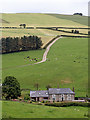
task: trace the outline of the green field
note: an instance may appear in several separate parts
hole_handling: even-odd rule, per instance
[[[49,14],[32,13],[18,13],[14,14],[2,14],[3,24],[2,22],[3,26],[19,26],[19,24],[24,23],[26,23],[28,27],[29,26],[71,26],[76,27],[74,26],[78,27],[83,26],[83,27],[88,26],[88,17],[82,16],[76,16],[70,15],[72,16],[66,15],[53,14],[47,15]]]
[[[0,37],[9,37],[7,36],[13,37],[18,36],[16,37],[21,37],[25,35],[26,36],[31,36],[29,35],[33,36],[31,35],[37,35],[35,36],[41,37],[42,43],[43,41],[43,46],[41,47],[44,47],[48,42],[49,41],[53,39],[53,38],[59,34],[61,33],[57,31],[45,30],[33,29],[27,30],[29,29],[3,29],[2,32],[2,36]]]
[[[8,27],[6,26],[10,27],[14,26],[19,28],[19,26],[21,23],[25,23],[27,26],[32,27],[48,27],[48,26],[51,27],[57,26],[58,27],[74,27],[72,28],[76,27],[79,28],[77,27],[82,27],[84,28],[88,26],[87,24],[88,18],[89,17],[83,16],[78,16],[68,15],[52,14],[48,14],[32,13],[18,13],[14,14],[2,14],[2,26],[4,27]],[[2,36],[0,37],[7,37],[9,36],[14,37],[18,36],[20,37],[25,35],[29,36],[27,35],[36,35],[40,37],[41,37],[41,38],[43,42],[43,46],[41,47],[43,47],[52,39],[56,36],[59,35],[72,35],[77,36],[77,34],[61,32],[59,31],[55,31],[42,29],[0,29],[0,33],[1,31],[2,30]],[[84,29],[82,30],[78,29],[80,32],[81,33],[87,34],[88,32],[88,30]],[[71,30],[65,29],[64,30],[70,31],[71,33]],[[61,30],[63,30],[62,28]],[[80,36],[82,36],[81,34]]]
[[[3,106],[2,117],[5,118],[85,118],[85,116],[83,115],[88,114],[88,108],[86,107],[53,107],[38,105],[24,103],[14,102],[7,101],[3,101]]]
[[[50,15],[59,19],[61,19],[65,20],[65,19],[78,23],[88,26],[88,16],[84,16],[74,15],[70,15],[56,14],[47,14]]]
[[[78,97],[85,97],[88,91],[88,39],[86,38],[61,38],[52,46],[48,54],[46,62],[39,64],[32,64],[36,62],[35,61],[31,61],[26,57],[30,55],[30,59],[32,59],[37,58],[38,62],[42,60],[43,53],[45,52],[45,49],[37,50],[26,51],[13,53],[5,54],[2,55],[2,79],[4,80],[5,77],[10,75],[16,77],[17,79],[20,83],[22,89],[27,89],[36,90],[35,86],[34,86],[37,82],[39,85],[39,89],[41,90],[45,90],[48,84],[55,88],[59,85],[60,88],[69,88],[73,89],[74,86],[75,90],[75,96]],[[88,108],[86,107],[53,107],[23,103],[8,101],[3,101],[3,108],[2,112],[3,118],[8,118],[6,117],[13,118],[66,118],[85,118],[84,114],[88,114]],[[0,20],[2,19],[2,26],[6,27],[7,26],[11,27],[12,26],[19,27],[20,24],[25,23],[27,26],[32,27],[41,27],[39,26],[46,27],[50,26],[53,27],[55,26],[60,27],[82,27],[84,28],[88,26],[87,22],[88,18],[89,17],[83,16],[64,15],[56,14],[50,14],[28,13],[18,13],[16,14],[2,14],[2,18]],[[17,36],[20,37],[26,35],[26,36],[31,35],[36,35],[41,38],[43,44],[42,48],[43,47],[53,38],[58,35],[74,35],[76,36],[77,34],[68,33],[50,30],[40,29],[0,29],[0,33],[2,30],[2,36],[0,36],[1,37],[9,37],[7,36],[13,37]],[[88,30],[83,29],[77,29],[82,33],[88,34]],[[27,92],[29,93],[30,91],[22,91],[22,96],[24,96]],[[71,29],[63,29],[61,30],[71,31]]]
[[[39,37],[41,37],[41,39],[43,43],[42,49],[50,40],[52,40],[55,36],[60,35],[70,35],[77,36],[77,34],[69,33],[62,32],[58,31],[49,30],[43,29],[29,29],[31,30],[25,29],[3,29],[2,32],[2,36],[0,37],[6,37],[10,36],[11,37],[16,37],[14,36],[19,37],[21,37],[25,35],[26,36],[35,35]],[[88,31],[86,30],[78,30],[82,33],[86,33],[86,35]],[[69,29],[66,30],[71,32],[71,30]],[[81,36],[83,35],[78,35]],[[62,30],[64,30],[63,28]]]
[[[35,65],[31,65],[23,66],[22,65],[30,64],[34,63],[26,59],[26,61],[25,62],[24,57],[30,56],[32,58],[36,57],[40,59],[37,60],[40,61],[45,50],[32,51],[13,53],[9,54],[5,54],[2,56],[3,60],[3,78],[4,80],[5,76],[11,75],[16,77],[20,83],[21,84],[21,88],[25,88],[35,90],[34,85],[35,83],[39,83],[39,88],[41,89],[45,89],[46,85],[50,84],[53,87],[57,87],[58,83],[61,88],[71,88],[75,87],[75,90],[76,96],[86,96],[88,84],[88,39],[86,38],[62,38],[56,42],[51,48],[47,57],[48,58],[46,62],[39,64]]]

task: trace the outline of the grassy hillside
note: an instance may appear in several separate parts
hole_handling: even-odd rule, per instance
[[[88,114],[88,108],[86,107],[53,107],[38,105],[29,104],[25,103],[13,102],[7,101],[3,101],[2,117],[5,118],[85,118],[84,114]]]
[[[59,19],[68,20],[78,23],[84,25],[88,26],[88,16],[84,16],[76,15],[69,15],[55,14],[47,14],[50,15]]]
[[[29,26],[74,26],[72,27],[77,26],[79,27],[80,26],[88,25],[86,24],[82,25],[84,24],[81,22],[82,23],[72,20],[73,19],[75,19],[75,17],[73,18],[73,16],[71,16],[71,18],[69,16],[65,16],[65,17],[66,18],[62,19],[63,16],[61,14],[58,18],[56,13],[54,17],[54,15],[43,14],[37,13],[18,13],[14,14],[2,14],[2,17],[3,21],[7,21],[5,22],[3,22],[3,26],[19,26],[19,24],[24,23],[26,23],[28,27]],[[82,20],[81,18],[77,17],[76,18],[77,20],[78,18],[78,21]],[[85,22],[86,23],[87,21],[86,19],[84,20],[84,17],[82,17]]]
[[[9,26],[9,27],[13,26],[20,27],[18,26],[22,23],[24,23],[28,26],[32,26],[36,27],[41,26],[45,27],[52,26],[50,27],[56,26],[65,27],[63,26],[68,27],[87,27],[86,25],[87,21],[87,17],[81,16],[83,17],[79,16],[73,16],[65,15],[55,14],[51,14],[47,15],[49,14],[32,13],[17,13],[15,14],[2,14],[2,16],[0,20],[1,21],[2,19],[2,26]],[[44,47],[48,42],[49,41],[55,37],[55,36],[60,35],[72,35],[77,36],[77,34],[70,33],[57,31],[48,30],[38,29],[3,29],[2,32],[2,36],[0,36],[1,37],[6,37],[10,36],[12,37],[28,35],[36,35],[40,37],[41,37],[41,38],[43,42],[43,46],[41,47]],[[84,29],[85,30],[79,30],[80,32],[85,34],[86,33],[87,35],[88,31]],[[71,31],[71,30],[66,29],[66,31],[72,32]],[[84,21],[85,22],[80,22],[80,21]],[[63,30],[65,29],[60,29]],[[1,32],[1,28],[0,30]]]
[[[31,62],[26,59],[26,61],[24,61],[24,57],[28,56],[28,55],[32,58],[36,57],[42,59],[42,56],[44,52],[44,50],[38,51],[32,51],[16,53],[11,54],[7,54],[3,55],[3,78],[4,80],[5,76],[10,75],[15,76],[19,81],[21,85],[21,88],[28,88],[34,90],[35,90],[34,85],[35,83],[39,83],[39,88],[41,89],[45,89],[46,85],[50,84],[53,87],[57,87],[58,83],[61,87],[71,88],[75,87],[76,96],[86,96],[88,83],[88,39],[84,38],[80,39],[81,38],[63,38],[59,40],[51,47],[51,48],[49,52],[47,61],[44,63],[43,63],[36,65],[32,65],[24,67],[16,67],[18,66],[26,64],[30,64],[33,62]]]
[[[25,35],[28,36],[37,35],[35,36],[41,37],[42,43],[43,41],[43,46],[41,47],[43,47],[51,40],[56,36],[59,35],[70,35],[77,36],[77,34],[67,33],[59,31],[48,30],[44,29],[3,29],[2,32],[2,36],[0,37],[9,37],[7,36],[14,37],[21,37]],[[87,35],[87,30],[78,30],[82,33],[86,33]],[[71,30],[70,29],[66,30],[71,32]],[[81,34],[80,36],[82,36]]]

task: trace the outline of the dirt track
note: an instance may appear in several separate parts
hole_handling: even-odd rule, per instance
[[[56,38],[53,42],[49,44],[44,53],[43,56],[42,60],[39,62],[32,64],[23,65],[12,67],[3,68],[3,70],[9,69],[12,68],[16,68],[23,67],[36,64],[39,64],[46,61],[47,59],[47,55],[49,51],[51,46],[58,40],[63,37],[58,37],[60,38]]]
[[[47,59],[47,55],[51,46],[59,39],[62,37],[58,37],[60,38],[57,38],[50,44],[49,45],[46,49],[46,50],[43,55],[42,61],[35,63],[33,64],[38,64],[46,61]]]

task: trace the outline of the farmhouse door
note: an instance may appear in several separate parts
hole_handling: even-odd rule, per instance
[[[39,97],[37,97],[37,101],[39,101]]]
[[[63,102],[63,98],[62,96],[62,100]]]

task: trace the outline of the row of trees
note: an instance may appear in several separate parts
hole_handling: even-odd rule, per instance
[[[3,38],[1,39],[2,43],[2,53],[7,53],[12,52],[23,51],[28,50],[37,49],[41,48],[42,44],[41,38],[40,38],[36,36],[26,36],[22,37],[21,38],[19,37],[13,37],[15,38],[9,37]]]
[[[72,15],[78,15],[83,16],[83,14],[81,13],[75,13]]]

